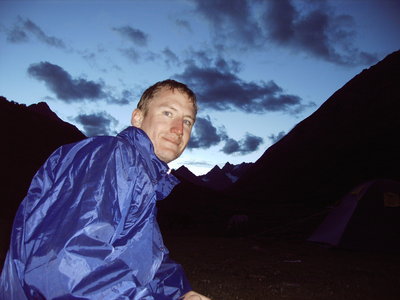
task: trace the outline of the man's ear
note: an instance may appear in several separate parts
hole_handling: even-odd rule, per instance
[[[143,119],[143,112],[139,109],[135,109],[132,113],[131,124],[136,127],[141,128],[141,126]]]

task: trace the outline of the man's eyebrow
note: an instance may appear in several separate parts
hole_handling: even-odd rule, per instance
[[[184,117],[192,119],[194,121],[195,121],[195,117],[192,115],[184,115]]]

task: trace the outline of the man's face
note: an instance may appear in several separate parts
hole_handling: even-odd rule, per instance
[[[189,140],[191,132],[195,119],[195,110],[193,104],[185,94],[177,90],[172,90],[168,88],[163,88],[157,92],[148,105],[148,110],[146,114],[139,109],[135,109],[132,115],[132,125],[142,129],[149,137],[154,147],[155,153],[159,159],[167,163],[171,162],[180,156],[184,150]]]

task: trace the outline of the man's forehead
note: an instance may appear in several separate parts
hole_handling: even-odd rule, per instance
[[[191,114],[195,115],[195,105],[193,102],[186,93],[180,91],[176,89],[174,90],[170,90],[159,91],[154,97],[152,101],[155,105],[156,106],[169,107],[173,108],[177,111],[180,107],[185,108],[187,104],[191,104],[187,106],[191,108],[187,110],[190,110]],[[176,95],[179,94],[178,98],[173,96]]]
[[[184,97],[189,99],[188,95],[183,91],[179,90],[179,89],[166,86],[160,88],[154,93],[154,97],[157,97],[161,95],[179,94],[184,96]]]

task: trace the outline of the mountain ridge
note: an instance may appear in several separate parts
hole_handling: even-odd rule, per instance
[[[295,126],[286,136],[266,150],[262,156],[254,163],[254,167],[231,188],[231,194],[238,194],[245,199],[253,201],[311,202],[332,203],[354,186],[376,177],[400,178],[398,154],[400,150],[400,143],[398,137],[400,126],[398,114],[400,110],[400,51],[396,51],[375,65],[362,71],[326,100],[315,112]]]
[[[0,172],[0,181],[3,186],[1,203],[4,209],[0,213],[0,217],[9,218],[13,216],[20,202],[25,196],[33,176],[47,158],[55,149],[64,144],[75,142],[87,137],[73,125],[60,119],[44,102],[28,106],[11,101],[0,95],[0,135],[2,138],[5,146],[0,149],[0,163],[3,167],[3,172]]]
[[[196,185],[203,186],[215,190],[222,191],[227,189],[241,177],[253,163],[248,163],[244,162],[236,165],[226,162],[224,166],[221,168],[216,164],[210,171],[203,175],[198,175],[198,176],[193,173],[184,165],[175,170],[173,170],[173,174],[180,179],[186,181],[190,182]]]

